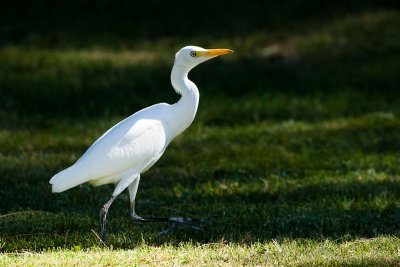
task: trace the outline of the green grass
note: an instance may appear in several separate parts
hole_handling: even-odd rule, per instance
[[[367,1],[362,5],[345,6],[338,4],[315,10],[313,0],[300,4],[270,3],[272,10],[263,4],[249,6],[247,11],[237,6],[224,17],[212,12],[205,24],[196,24],[197,12],[188,25],[176,24],[175,18],[168,19],[164,13],[153,22],[140,14],[141,6],[135,11],[144,28],[129,28],[130,20],[123,15],[105,15],[103,22],[96,12],[103,10],[100,3],[92,12],[78,12],[74,21],[65,6],[57,21],[52,14],[36,19],[11,5],[3,9],[0,50],[0,266],[75,265],[227,266],[258,265],[274,266],[333,265],[379,266],[400,264],[400,97],[400,13],[389,5],[380,5]],[[128,193],[122,194],[111,207],[109,215],[107,249],[98,245],[99,209],[113,191],[113,185],[94,187],[83,185],[60,194],[52,194],[48,181],[52,175],[76,161],[94,140],[112,125],[139,109],[158,102],[174,102],[178,99],[168,81],[175,51],[185,44],[232,48],[236,53],[198,66],[190,76],[200,89],[201,97],[199,111],[193,125],[172,143],[161,160],[142,177],[137,197],[138,215],[187,215],[210,218],[200,231],[180,226],[166,236],[157,235],[167,224],[132,224],[129,218]],[[9,15],[11,11],[19,13],[15,18]]]
[[[249,245],[241,245],[221,242],[198,245],[190,243],[182,243],[178,246],[167,245],[157,246],[150,246],[144,243],[132,250],[108,249],[93,248],[85,251],[78,245],[67,251],[53,250],[44,251],[40,253],[32,253],[28,252],[22,253],[7,254],[4,261],[4,265],[14,265],[16,262],[22,266],[31,265],[33,261],[36,265],[47,266],[70,264],[75,265],[130,266],[134,265],[157,266],[163,265],[170,266],[198,265],[203,266],[232,266],[257,265],[268,266],[281,265],[290,266],[321,265],[344,266],[360,266],[395,265],[399,263],[398,254],[399,238],[380,237],[371,239],[359,239],[355,241],[338,242],[329,240],[319,242],[301,239],[295,240],[272,240],[267,243],[256,242]]]

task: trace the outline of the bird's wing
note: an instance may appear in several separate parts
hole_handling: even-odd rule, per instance
[[[167,144],[166,130],[162,120],[149,116],[143,116],[134,114],[112,128],[96,141],[74,165],[54,176],[50,181],[53,186],[53,191],[58,192],[63,191],[85,182],[108,176],[114,175],[125,172],[126,170],[137,168],[139,173],[153,159],[163,153]]]

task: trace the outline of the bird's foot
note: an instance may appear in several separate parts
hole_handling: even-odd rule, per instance
[[[132,221],[136,223],[137,222],[143,223],[148,222],[168,222],[172,223],[171,226],[166,229],[162,230],[159,234],[161,236],[166,235],[170,233],[179,225],[184,225],[198,231],[202,230],[202,228],[198,226],[194,225],[194,224],[206,222],[208,220],[204,218],[198,218],[176,217],[143,217],[139,216],[135,213],[132,213],[131,216]]]
[[[190,228],[191,229],[197,231],[201,231],[204,229],[201,227],[190,224],[183,224],[173,223],[171,226],[166,229],[161,230],[159,233],[160,238],[162,236],[164,236],[169,234],[179,225],[183,225]]]
[[[139,216],[135,213],[132,213],[131,216],[132,221],[135,222],[168,222],[180,224],[188,224],[206,222],[207,220],[208,219],[202,218],[197,218],[177,217],[143,217]]]
[[[178,217],[169,217],[168,220],[170,222],[181,224],[189,224],[205,222],[207,220],[204,218],[196,218]]]

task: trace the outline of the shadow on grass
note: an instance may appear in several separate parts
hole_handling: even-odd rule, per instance
[[[191,79],[197,83],[203,98],[200,104],[200,110],[215,106],[228,100],[235,103],[231,111],[229,107],[223,113],[230,114],[234,112],[231,116],[212,118],[206,123],[215,124],[249,123],[255,120],[292,119],[307,120],[324,119],[329,116],[354,115],[374,111],[379,108],[386,110],[397,110],[398,89],[393,87],[396,78],[374,81],[367,77],[351,75],[351,67],[347,76],[342,76],[336,71],[341,67],[339,62],[320,71],[318,66],[310,68],[301,63],[289,64],[282,62],[278,64],[257,58],[228,62],[220,62],[200,67],[193,72]],[[20,117],[24,123],[54,119],[60,120],[78,117],[94,118],[99,117],[128,115],[141,108],[160,102],[174,103],[180,98],[174,93],[169,81],[170,67],[157,68],[150,70],[146,67],[118,69],[106,67],[86,73],[82,71],[78,88],[67,80],[59,82],[46,75],[22,82],[16,82],[12,79],[8,81],[2,81],[1,94],[2,112],[15,114],[15,116],[2,116],[3,127],[25,127],[22,123],[16,124],[12,121]],[[266,101],[258,109],[248,110],[251,114],[242,114],[239,103],[246,104],[246,98],[252,101],[256,98]],[[336,108],[336,114],[323,110],[317,110],[311,105],[305,106],[295,101],[296,99],[313,101],[318,105]],[[342,97],[343,103],[332,103],[331,98]],[[104,76],[113,76],[114,78],[102,80]],[[358,83],[362,79],[370,81],[367,83]]]
[[[191,73],[191,77],[199,86],[202,97],[200,109],[228,102],[235,110],[221,110],[217,108],[216,113],[228,113],[232,115],[206,118],[205,124],[239,124],[272,119],[286,119],[313,120],[330,116],[351,115],[374,111],[378,109],[399,111],[397,103],[399,78],[397,71],[399,66],[397,28],[396,13],[390,12],[362,17],[356,12],[354,22],[340,12],[344,18],[338,17],[331,29],[329,21],[323,22],[323,30],[317,28],[307,35],[288,38],[294,48],[294,58],[287,57],[284,50],[272,56],[266,56],[262,51],[272,40],[263,39],[260,43],[250,42],[251,48],[239,44],[245,51],[238,50],[232,60],[204,64]],[[62,60],[62,53],[54,55],[50,53],[42,55],[29,60],[29,54],[16,54],[14,58],[5,57],[0,66],[3,72],[0,78],[1,128],[22,127],[30,123],[34,126],[39,126],[49,119],[99,118],[99,117],[128,115],[139,109],[157,102],[174,102],[178,99],[169,83],[170,65],[165,62],[120,66],[106,60],[83,59],[75,58],[71,62]],[[246,104],[246,98],[250,102],[259,99],[258,109],[242,109]],[[325,110],[318,110],[308,102],[302,106],[301,98],[313,101],[314,105],[326,106]],[[273,44],[278,47],[282,46],[278,37]],[[345,11],[344,6],[337,4],[338,10]],[[171,66],[175,50],[171,50]],[[331,103],[331,97],[335,98],[336,103]],[[258,8],[256,4],[249,8]],[[16,123],[23,117],[22,123]],[[359,31],[360,26],[366,27]],[[330,109],[336,110],[333,114]],[[263,14],[263,18],[269,18]]]
[[[53,3],[52,1],[42,0],[33,4],[28,1],[4,3],[0,13],[1,33],[0,45],[31,43],[38,46],[59,47],[81,47],[87,45],[99,45],[115,47],[144,43],[162,39],[199,38],[205,40],[217,37],[237,36],[258,31],[263,31],[270,33],[294,31],[315,26],[333,18],[372,10],[396,7],[395,2],[355,1],[344,3],[335,2],[326,3],[322,6],[315,0],[296,2],[268,1],[267,2],[251,1],[244,6],[223,2],[203,1],[201,6],[212,6],[205,11],[194,3],[182,4],[179,0],[170,1],[168,5],[159,0],[154,0],[137,3],[126,1],[111,2],[107,1],[70,1],[63,3]],[[162,9],[154,8],[162,5]]]
[[[188,213],[211,218],[202,231],[198,231],[185,227],[178,227],[169,236],[159,237],[158,232],[166,228],[167,224],[150,224],[133,226],[129,219],[127,194],[122,194],[111,208],[109,218],[109,242],[115,247],[132,248],[144,239],[146,243],[156,245],[192,241],[201,242],[218,242],[222,240],[240,243],[249,243],[279,238],[303,238],[320,239],[329,238],[334,239],[376,236],[399,233],[400,221],[400,207],[396,204],[400,194],[400,185],[393,181],[378,181],[338,183],[329,182],[312,185],[305,184],[297,187],[272,191],[261,188],[255,191],[238,192],[223,194],[213,194],[197,192],[191,194],[175,195],[173,181],[163,185],[163,189],[155,188],[154,176],[150,181],[144,181],[138,196],[138,213],[144,215],[184,215]],[[32,250],[53,246],[68,247],[80,244],[84,247],[96,244],[97,240],[91,229],[98,230],[98,217],[99,207],[112,191],[110,186],[101,187],[94,189],[88,186],[82,186],[60,194],[51,194],[50,188],[40,175],[27,182],[23,177],[12,179],[3,179],[0,186],[5,189],[0,194],[2,201],[2,214],[0,218],[0,238],[5,243],[4,252],[22,248]],[[14,176],[8,172],[10,177]]]
[[[279,238],[337,239],[375,236],[399,233],[400,221],[400,208],[397,201],[400,196],[400,184],[395,180],[398,172],[397,164],[375,159],[396,154],[399,143],[399,126],[395,117],[368,116],[363,119],[356,118],[333,128],[324,128],[322,124],[307,131],[287,129],[267,134],[273,144],[285,147],[296,154],[307,152],[299,161],[285,162],[285,157],[268,158],[262,167],[264,171],[259,173],[257,166],[248,166],[247,170],[211,168],[205,172],[197,165],[196,160],[186,156],[188,165],[194,165],[194,174],[180,173],[178,169],[167,169],[179,163],[179,157],[170,159],[158,166],[159,172],[150,172],[143,177],[138,194],[138,214],[143,215],[184,215],[189,212],[191,216],[212,217],[201,232],[184,227],[178,228],[167,237],[158,237],[158,231],[167,228],[166,224],[132,225],[128,213],[128,197],[126,193],[120,196],[109,212],[109,241],[115,247],[132,248],[143,240],[150,244],[178,243],[182,241],[217,242],[224,240],[240,243],[248,243]],[[112,186],[93,188],[86,185],[58,194],[52,194],[48,180],[65,162],[47,162],[45,157],[41,158],[41,153],[63,152],[58,150],[45,149],[41,151],[35,151],[34,155],[39,155],[37,161],[28,158],[24,160],[27,154],[14,153],[13,157],[20,157],[20,161],[0,167],[0,196],[2,200],[0,222],[0,238],[5,244],[2,250],[9,251],[22,248],[32,250],[44,248],[51,246],[68,248],[77,244],[87,247],[97,244],[96,236],[92,233],[92,229],[97,231],[99,208],[112,192]],[[246,136],[238,137],[233,133],[225,137],[229,140],[246,140]],[[66,147],[67,151],[80,153],[81,146]],[[219,152],[217,150],[212,158],[203,157],[212,166]],[[200,146],[213,146],[213,140],[203,140]],[[250,139],[250,143],[241,141],[241,146],[259,146]],[[363,159],[374,158],[373,162],[360,163],[358,157]],[[202,155],[202,148],[190,146],[192,150]],[[188,145],[183,142],[178,149],[184,149]],[[279,169],[272,168],[274,159]],[[296,140],[288,144],[283,140]]]

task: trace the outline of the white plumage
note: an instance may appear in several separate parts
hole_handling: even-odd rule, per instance
[[[113,127],[100,137],[84,154],[76,163],[67,169],[55,175],[50,181],[52,185],[53,192],[62,192],[83,183],[88,182],[94,185],[99,185],[118,182],[128,171],[134,173],[139,174],[147,169],[156,162],[155,158],[159,159],[166,147],[172,139],[167,137],[167,135],[173,136],[168,131],[168,126],[164,126],[170,123],[170,115],[171,105],[163,104],[158,104],[140,111],[130,116]]]
[[[191,124],[195,116],[199,100],[199,93],[195,84],[188,79],[187,75],[192,68],[205,61],[216,56],[234,52],[228,49],[205,49],[194,46],[188,46],[181,49],[175,56],[175,62],[171,74],[171,82],[176,92],[182,95],[181,99],[175,104],[160,103],[146,108],[137,112],[114,126],[101,136],[82,156],[75,164],[53,176],[50,181],[53,192],[61,192],[87,182],[96,186],[111,183],[117,184],[111,199],[103,208],[104,214],[104,226],[105,228],[105,217],[113,199],[128,187],[129,191],[132,210],[130,215],[139,217],[134,213],[134,202],[141,173],[145,172],[158,161],[171,141]],[[102,239],[105,239],[105,229],[102,228]]]

